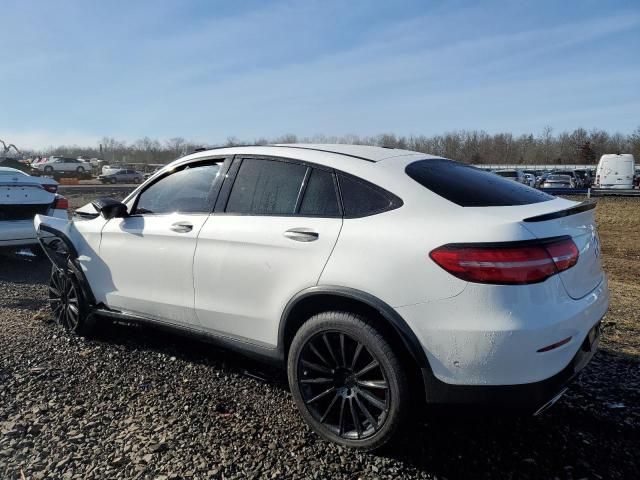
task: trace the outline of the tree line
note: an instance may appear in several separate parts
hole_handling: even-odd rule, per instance
[[[111,163],[128,163],[163,164],[193,151],[197,148],[242,145],[261,145],[273,143],[337,143],[370,145],[419,151],[474,164],[594,164],[604,153],[632,153],[640,161],[640,126],[630,134],[612,133],[596,129],[589,131],[579,128],[569,132],[554,133],[552,127],[545,127],[540,135],[503,133],[490,134],[484,131],[470,130],[455,131],[433,136],[421,135],[400,136],[393,134],[383,134],[372,136],[362,136],[354,135],[334,136],[317,135],[309,137],[301,137],[291,134],[273,138],[259,138],[245,141],[231,136],[222,144],[202,144],[175,137],[163,142],[146,137],[133,142],[128,142],[105,136],[98,145],[93,147],[72,146],[60,146],[39,152],[27,151],[27,155],[41,155],[82,156],[90,158],[102,158]]]

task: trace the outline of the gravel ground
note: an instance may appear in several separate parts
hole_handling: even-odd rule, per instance
[[[617,327],[615,340],[605,338],[602,347],[584,373],[557,405],[537,418],[462,415],[458,412],[424,412],[394,448],[378,454],[362,454],[322,441],[303,424],[296,411],[282,373],[199,342],[169,335],[153,329],[118,325],[104,327],[94,339],[88,340],[67,336],[52,321],[45,303],[49,261],[6,254],[0,255],[0,479],[211,478],[451,478],[640,478],[640,357],[637,350],[637,317],[630,317],[632,299],[615,294],[608,320]],[[637,281],[613,274],[621,289],[627,284],[637,288]],[[628,324],[628,346],[621,349]],[[614,256],[607,263],[616,265]]]
[[[52,322],[45,303],[47,261],[15,257],[1,257],[0,282],[0,478],[59,478],[495,478],[637,478],[640,431],[640,375],[639,358],[602,349],[579,381],[558,404],[541,417],[524,419],[425,414],[394,449],[378,455],[353,452],[320,440],[299,420],[282,374],[196,341],[178,338],[147,328],[113,326],[106,328],[92,341],[67,336]]]

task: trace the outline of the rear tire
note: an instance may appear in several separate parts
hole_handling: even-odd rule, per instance
[[[84,174],[85,170],[84,167],[80,166],[78,166],[76,170],[78,174]]]
[[[323,438],[342,445],[366,451],[377,449],[388,443],[400,429],[411,406],[406,372],[399,359],[381,333],[368,323],[362,316],[346,312],[333,311],[316,314],[300,327],[292,342],[288,358],[288,379],[293,398],[305,421]]]
[[[67,331],[82,336],[88,335],[94,330],[95,322],[93,317],[90,313],[90,308],[80,285],[75,275],[69,267],[63,270],[54,266],[51,273],[49,285],[49,301],[53,316],[56,322]]]
[[[117,182],[118,181],[114,178],[113,177],[110,181],[111,184],[116,184]]]

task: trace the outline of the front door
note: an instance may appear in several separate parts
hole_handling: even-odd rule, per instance
[[[213,207],[219,184],[218,174],[223,160],[192,164],[169,173],[143,189],[132,205],[131,216],[112,219],[103,228],[99,261],[109,266],[103,276],[107,307],[133,313],[175,324],[189,326],[194,324],[192,267],[197,236]]]

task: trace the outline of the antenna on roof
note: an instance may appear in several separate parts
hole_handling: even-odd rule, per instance
[[[194,148],[193,153],[195,153],[205,151],[208,149],[204,147],[196,147],[198,148]]]

